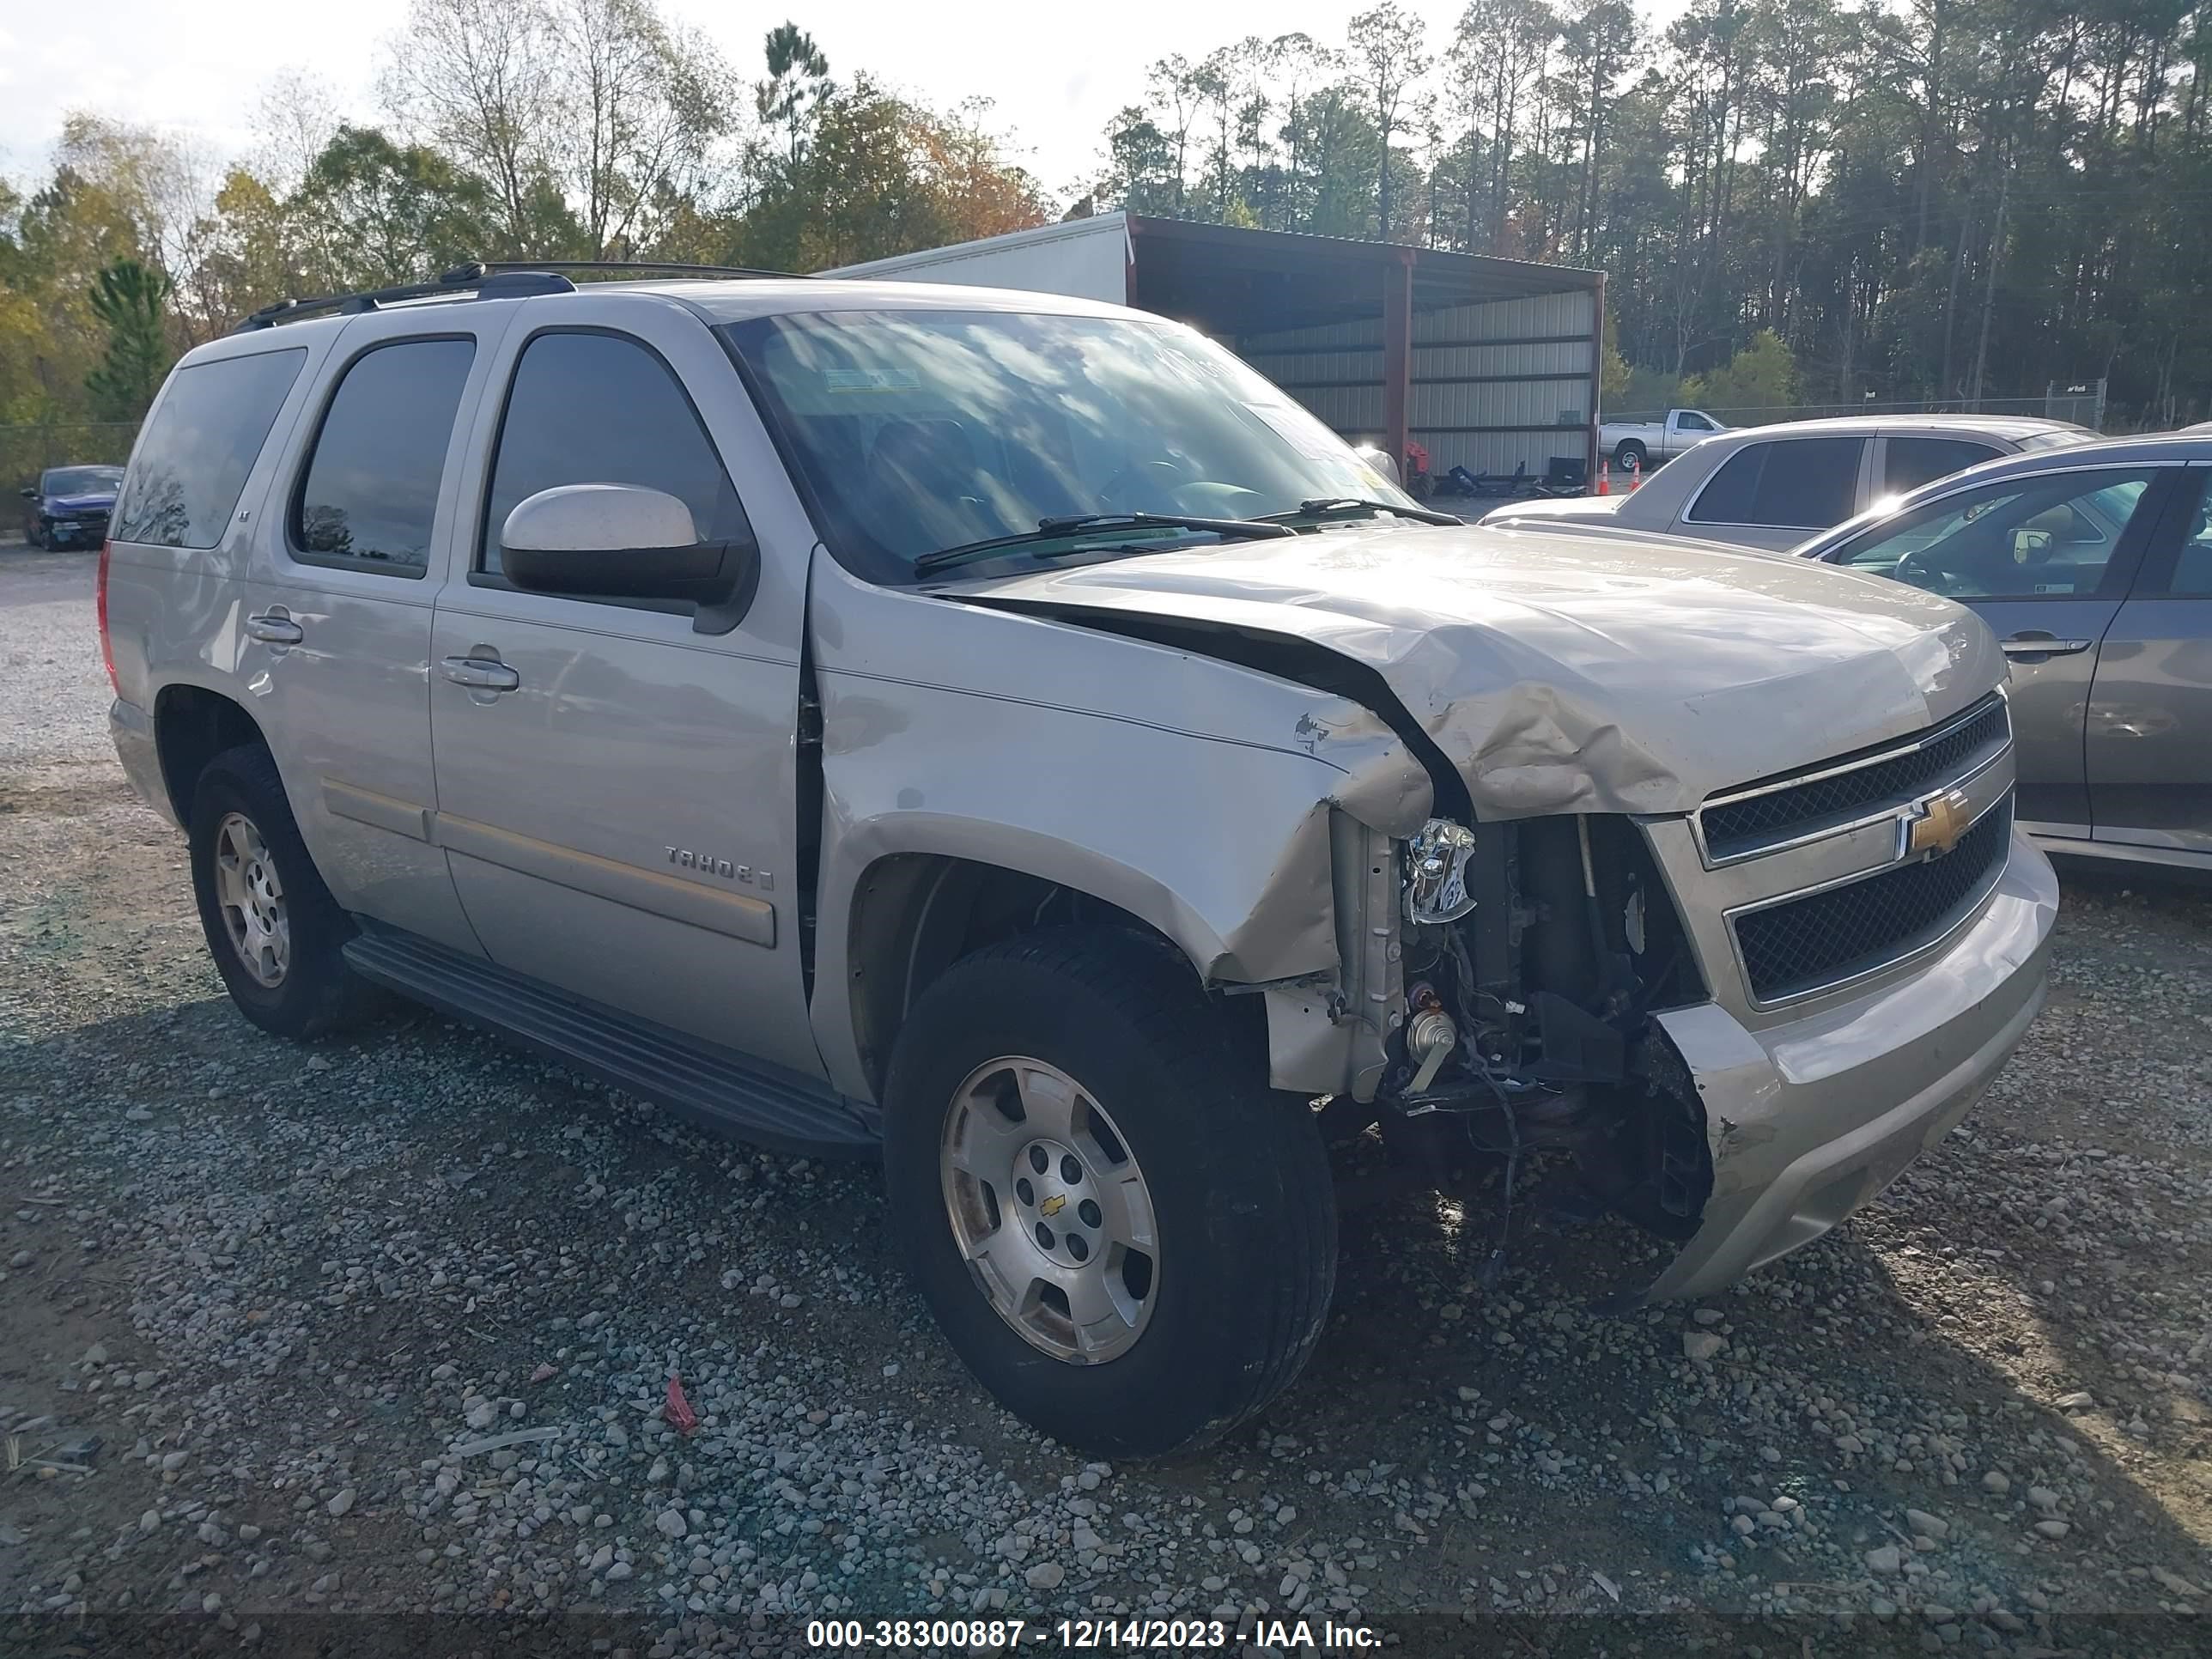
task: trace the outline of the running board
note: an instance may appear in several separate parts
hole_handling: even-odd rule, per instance
[[[566,993],[483,960],[468,957],[403,933],[371,927],[345,944],[347,964],[366,979],[452,1017],[489,1029],[544,1056],[576,1067],[708,1128],[761,1146],[812,1156],[875,1156],[881,1147],[874,1110],[817,1082]]]

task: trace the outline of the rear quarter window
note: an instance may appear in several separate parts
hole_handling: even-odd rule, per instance
[[[1686,517],[1690,522],[1814,530],[1832,527],[1851,515],[1856,503],[1864,440],[1854,437],[1808,437],[1747,444],[1726,460],[1698,495]]]
[[[276,417],[307,357],[305,349],[295,348],[187,365],[174,371],[133,458],[110,528],[114,540],[198,550],[217,545]]]
[[[1990,445],[1969,441],[1942,438],[1892,436],[1887,441],[1882,491],[1884,495],[1904,495],[1936,479],[1996,457],[2000,452]]]

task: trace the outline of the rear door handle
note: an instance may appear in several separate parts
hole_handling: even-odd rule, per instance
[[[471,657],[453,656],[441,659],[441,672],[453,683],[472,689],[501,692],[517,690],[520,684],[520,673],[514,668],[498,661]]]
[[[242,625],[248,637],[267,644],[283,646],[296,645],[304,641],[303,630],[299,623],[282,614],[270,613],[248,617]]]
[[[2008,657],[2023,658],[2075,654],[2088,650],[2094,641],[2085,639],[2063,639],[2049,634],[2029,630],[2005,638],[2000,641],[2001,648]]]

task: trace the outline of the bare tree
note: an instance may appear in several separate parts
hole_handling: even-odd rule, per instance
[[[1277,37],[1270,45],[1270,61],[1285,120],[1280,131],[1286,143],[1284,226],[1293,230],[1298,228],[1303,196],[1301,181],[1310,170],[1306,149],[1306,123],[1301,118],[1303,107],[1316,89],[1342,73],[1342,54],[1318,44],[1304,33],[1293,33]]]
[[[735,91],[722,62],[702,40],[671,31],[648,0],[411,0],[409,29],[392,43],[383,94],[411,135],[434,143],[487,182],[496,206],[504,241],[520,255],[567,253],[572,242],[594,258],[646,244],[697,184],[713,143],[727,131]]]
[[[295,189],[344,122],[336,90],[325,78],[295,64],[280,70],[264,83],[252,121],[252,143],[244,161],[246,167],[270,192],[282,197]]]
[[[1367,96],[1380,141],[1377,191],[1378,235],[1389,240],[1393,225],[1392,138],[1403,120],[1407,99],[1431,65],[1424,47],[1424,26],[1419,17],[1404,9],[1395,0],[1382,0],[1381,3],[1352,19],[1348,32],[1350,50]]]
[[[643,0],[558,0],[554,14],[555,78],[564,117],[556,152],[562,180],[595,258],[630,253],[652,239],[668,205],[694,191],[712,142],[728,128],[732,89],[729,76],[710,46],[672,33]]]
[[[1559,27],[1546,0],[1470,0],[1457,23],[1447,58],[1453,100],[1468,120],[1468,157],[1465,183],[1469,251],[1501,251],[1510,199],[1511,170],[1523,104],[1541,76],[1550,43]]]
[[[412,0],[406,27],[392,40],[380,90],[385,101],[415,135],[433,140],[483,177],[492,190],[507,241],[516,253],[542,252],[534,205],[555,172],[551,151],[562,103],[554,55],[549,48],[556,32],[545,0]]]
[[[1204,100],[1203,74],[1179,53],[1152,64],[1148,74],[1151,100],[1162,114],[1161,129],[1174,154],[1174,208],[1181,215],[1185,204],[1188,150],[1192,129]]]

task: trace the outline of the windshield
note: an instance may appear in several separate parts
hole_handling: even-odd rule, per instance
[[[1036,531],[1041,521],[1097,514],[1154,514],[1242,520],[1291,512],[1316,499],[1354,497],[1408,506],[1411,499],[1360,460],[1340,439],[1230,353],[1179,325],[1119,318],[917,310],[778,314],[725,326],[823,513],[831,547],[877,580],[905,580],[922,554]],[[1216,539],[1212,532],[1154,526],[1138,538],[1155,546]]]
[[[111,492],[120,483],[124,469],[116,466],[91,465],[52,469],[41,475],[42,493],[51,495],[67,495]]]

